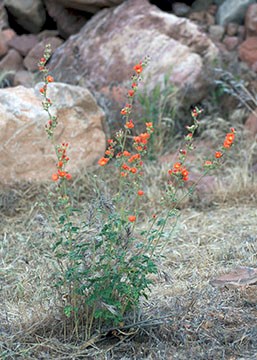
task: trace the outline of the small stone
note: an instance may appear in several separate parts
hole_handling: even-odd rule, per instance
[[[190,6],[186,5],[185,3],[179,2],[175,2],[174,4],[173,2],[172,9],[174,14],[179,17],[187,17],[189,14],[191,10]]]
[[[10,49],[3,59],[0,62],[0,70],[14,70],[16,71],[23,68],[23,59],[19,52],[14,49]]]
[[[250,132],[253,137],[257,135],[257,110],[256,108],[254,113],[253,111],[248,117],[244,125],[246,129]],[[257,63],[253,64],[255,65],[257,71]]]
[[[237,23],[230,22],[232,23],[228,23],[226,29],[226,31],[227,35],[232,36],[233,36],[237,35],[239,26]]]
[[[232,51],[236,49],[239,44],[239,40],[238,37],[234,36],[228,36],[226,35],[223,40],[223,42],[225,45],[227,49],[227,50]]]
[[[209,28],[209,34],[211,39],[215,41],[221,41],[223,37],[225,30],[223,26],[219,25],[211,25]]]
[[[255,63],[257,62],[257,37],[249,37],[240,45],[239,50],[239,56],[241,60],[245,62],[249,65],[251,66]]]

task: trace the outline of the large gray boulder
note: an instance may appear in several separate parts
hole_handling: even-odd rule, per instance
[[[4,5],[12,15],[17,23],[26,30],[32,33],[38,33],[42,28],[44,24],[46,19],[46,15],[42,0],[4,0]]]
[[[217,23],[224,26],[231,22],[242,24],[248,7],[252,4],[257,2],[254,0],[225,0],[219,7],[216,16]]]

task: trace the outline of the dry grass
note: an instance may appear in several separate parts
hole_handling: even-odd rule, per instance
[[[63,317],[60,312],[60,304],[51,286],[56,265],[51,252],[52,233],[51,222],[48,217],[52,215],[51,208],[46,208],[41,206],[49,191],[49,184],[20,184],[11,188],[3,188],[0,194],[1,227],[0,240],[0,359],[100,359],[118,359],[122,360],[143,359],[180,359],[208,360],[229,359],[254,360],[257,354],[257,305],[251,294],[229,289],[223,291],[212,287],[209,282],[215,276],[239,265],[256,267],[257,255],[257,185],[251,169],[256,153],[254,142],[244,141],[240,153],[236,147],[231,157],[236,156],[236,165],[229,159],[222,175],[212,188],[183,205],[179,224],[168,241],[164,253],[165,257],[159,265],[159,274],[153,278],[154,284],[148,300],[142,301],[141,312],[138,316],[137,324],[99,334],[88,343],[63,341]],[[92,192],[92,182],[97,182],[108,198],[108,188],[115,188],[115,182],[112,178],[101,183],[91,172],[75,180],[73,186],[76,204],[83,209],[94,196]],[[159,207],[161,194],[159,185],[164,177],[165,164],[152,163],[147,165],[147,171],[151,176],[147,183],[145,212],[152,212]]]

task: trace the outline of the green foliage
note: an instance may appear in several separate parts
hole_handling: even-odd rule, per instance
[[[170,83],[168,75],[165,75],[162,83],[156,84],[153,90],[149,91],[146,89],[138,94],[138,100],[141,106],[140,122],[144,123],[150,121],[153,123],[154,131],[148,146],[148,158],[151,160],[155,160],[157,156],[161,154],[165,151],[171,140],[176,135],[175,131],[176,131],[175,117],[176,113],[176,98],[177,90],[174,85]]]

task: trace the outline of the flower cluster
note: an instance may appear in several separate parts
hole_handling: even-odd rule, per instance
[[[181,166],[183,165],[179,162],[177,162],[173,165],[173,169],[168,170],[168,172],[170,175],[174,175],[177,179],[182,179],[183,181],[187,181],[189,177],[189,173],[185,166]]]
[[[222,150],[221,152],[220,150],[215,152],[215,161],[206,160],[204,164],[204,167],[212,168],[220,164],[219,162],[220,160],[223,156],[223,151],[225,151],[229,149],[233,144],[235,137],[235,129],[233,128],[230,129],[231,132],[226,134],[225,141],[224,139]]]
[[[62,143],[62,144],[56,147],[57,151],[57,156],[58,160],[57,167],[57,173],[54,173],[52,176],[52,180],[55,181],[59,180],[60,179],[65,179],[69,180],[72,178],[71,174],[66,172],[65,169],[67,162],[68,164],[69,158],[67,155],[67,153],[68,143]]]
[[[235,135],[235,129],[233,128],[229,129],[231,130],[231,132],[227,134],[223,144],[223,147],[227,149],[230,148],[234,141]]]
[[[177,162],[173,165],[172,169],[168,169],[168,174],[173,176],[174,177],[176,181],[181,182],[182,180],[182,183],[188,181],[189,177],[189,173],[188,169],[183,165],[185,161],[189,151],[193,150],[193,136],[199,125],[198,117],[202,112],[203,110],[197,107],[195,107],[191,112],[192,117],[194,121],[192,125],[185,127],[188,131],[184,138],[185,142],[185,148],[179,150],[179,157]]]

